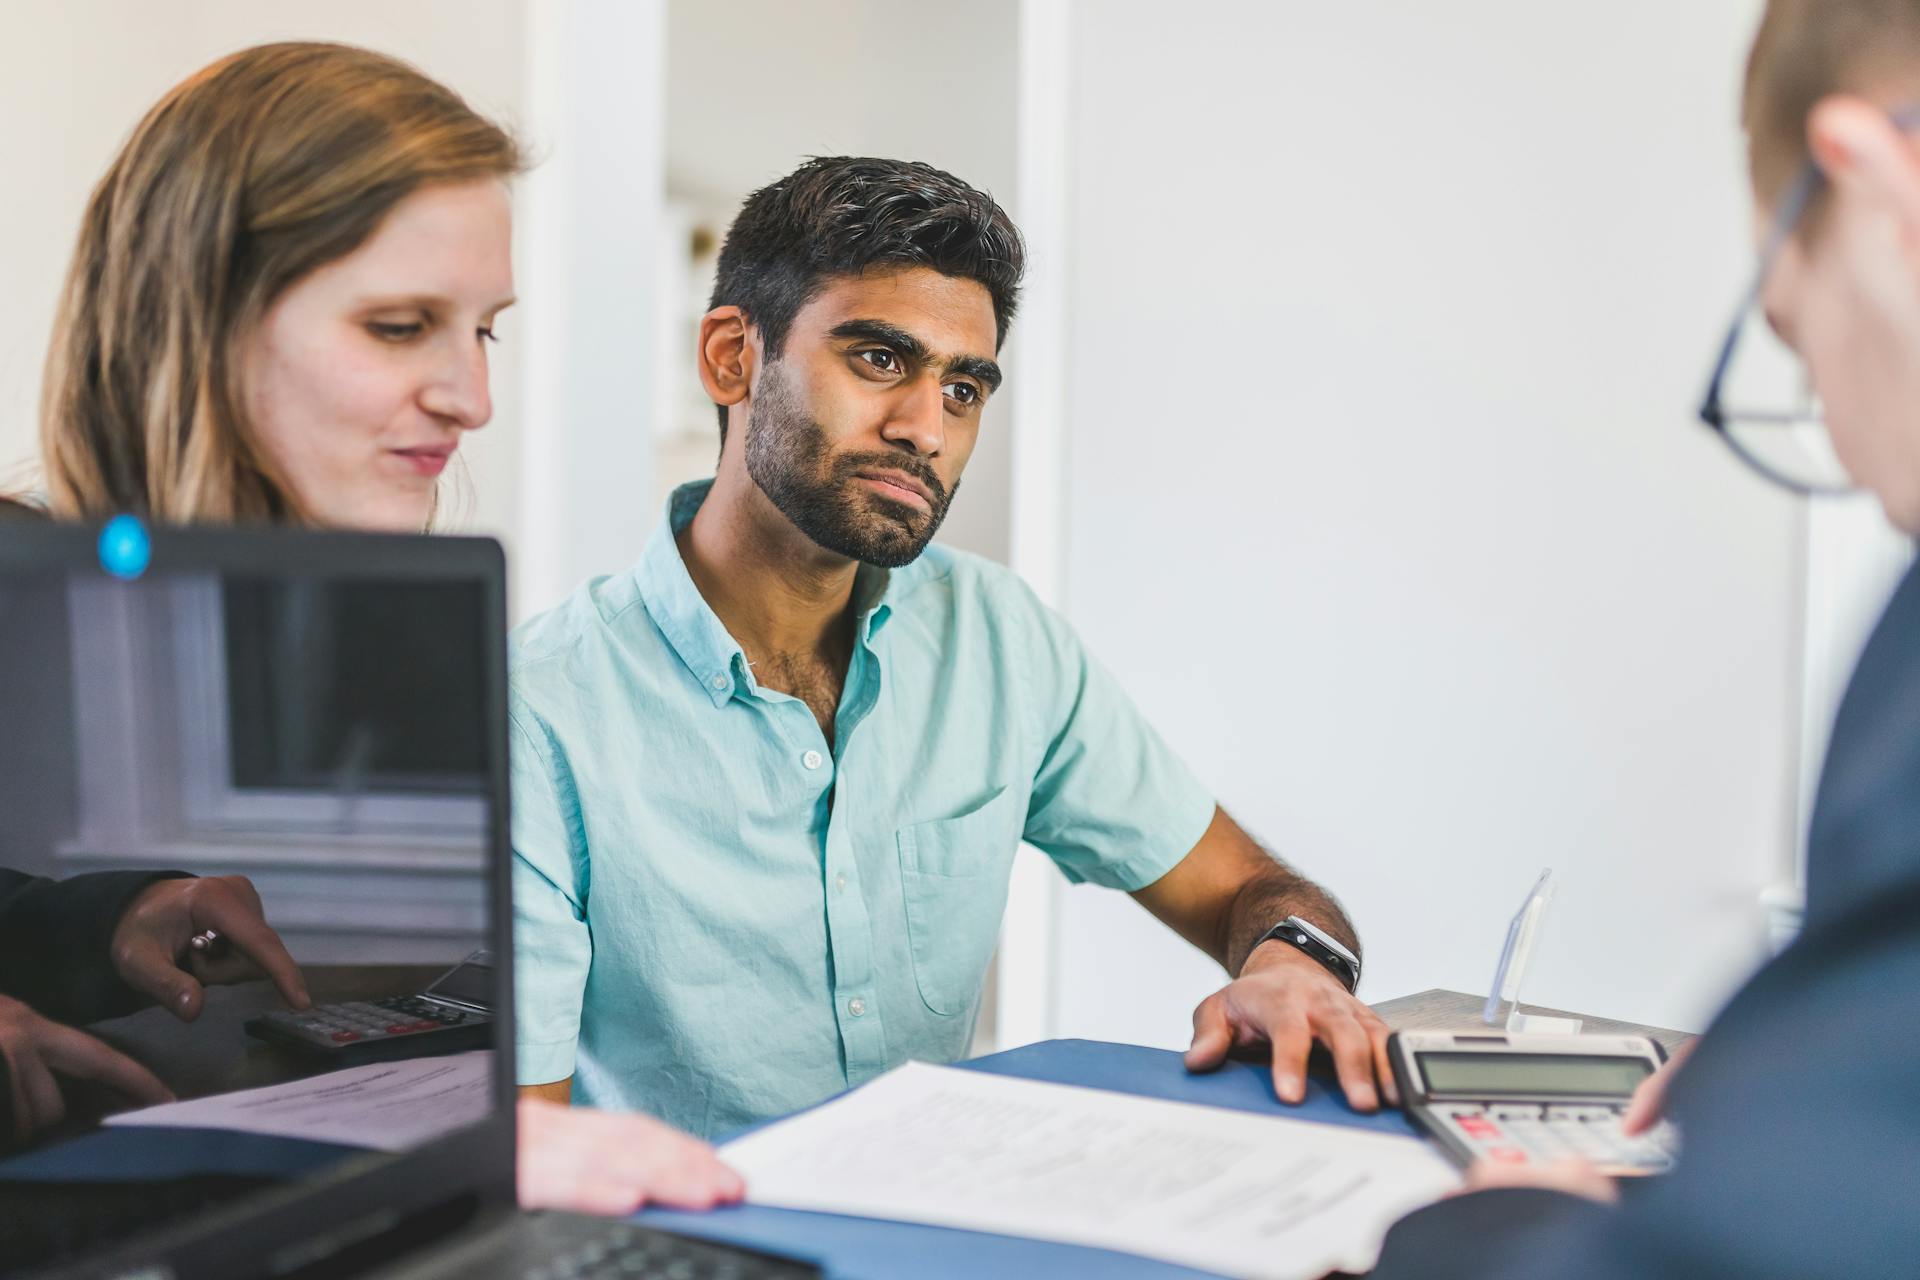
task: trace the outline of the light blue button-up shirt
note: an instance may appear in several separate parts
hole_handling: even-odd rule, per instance
[[[644,1110],[700,1135],[715,1135],[813,1103],[910,1059],[952,1061],[966,1053],[1021,840],[1046,852],[1069,878],[1134,891],[1162,877],[1200,840],[1215,804],[1067,626],[1006,569],[938,546],[891,574],[864,566],[855,580],[856,639],[830,747],[805,703],[757,684],[742,651],[692,583],[672,535],[691,521],[709,485],[680,488],[636,567],[590,583],[513,635],[510,698],[518,1067],[523,1084],[574,1077],[573,1098],[584,1105]]]

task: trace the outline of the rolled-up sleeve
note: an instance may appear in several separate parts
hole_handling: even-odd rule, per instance
[[[562,758],[544,727],[525,705],[516,702],[509,714],[512,818],[517,1076],[522,1085],[550,1083],[573,1074],[585,987],[592,956],[592,940],[586,917],[589,868],[576,792]]]
[[[1069,623],[1030,596],[1031,637],[1021,669],[1031,685],[1026,703],[1033,710],[1041,754],[1023,836],[1048,855],[1069,879],[1132,892],[1161,879],[1197,844],[1213,819],[1215,799],[1143,716],[1115,679],[1088,654]]]

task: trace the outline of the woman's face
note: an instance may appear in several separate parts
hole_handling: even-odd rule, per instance
[[[487,350],[495,317],[512,302],[510,198],[504,183],[490,179],[424,188],[398,204],[364,245],[298,280],[275,301],[241,350],[244,405],[257,443],[311,516],[326,526],[419,533],[429,523],[437,481],[466,432],[485,426],[491,415]]]

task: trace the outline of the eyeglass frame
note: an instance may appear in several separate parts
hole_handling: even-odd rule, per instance
[[[1783,424],[1794,419],[1787,415],[1739,411],[1729,414],[1723,399],[1724,385],[1749,313],[1759,307],[1766,282],[1786,244],[1825,185],[1824,172],[1810,157],[1788,191],[1762,248],[1753,282],[1736,309],[1713,370],[1697,415],[1739,459],[1762,477],[1802,496],[1838,496],[1857,492],[1857,484],[1830,486],[1807,483],[1778,470],[1747,448],[1727,428],[1730,419]],[[1903,132],[1920,127],[1920,102],[1888,112],[1890,121]]]

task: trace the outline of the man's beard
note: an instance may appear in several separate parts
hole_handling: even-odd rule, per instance
[[[860,562],[886,568],[898,568],[915,561],[941,525],[959,484],[948,490],[925,460],[900,451],[833,455],[826,430],[808,415],[777,362],[764,370],[746,428],[746,463],[749,475],[774,504],[803,533],[822,548]],[[861,471],[906,473],[922,482],[929,493],[930,511],[878,494],[854,477]]]

